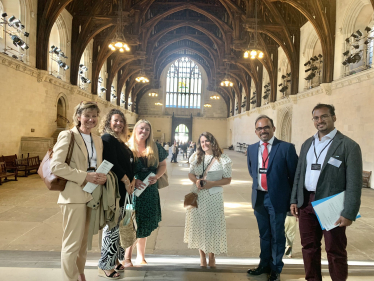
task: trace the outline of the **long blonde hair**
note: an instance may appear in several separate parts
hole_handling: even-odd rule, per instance
[[[140,119],[135,125],[131,136],[127,143],[130,148],[133,152],[134,154],[135,160],[139,160],[137,155],[138,151],[138,145],[136,141],[136,133],[137,127],[139,127],[142,123],[147,124],[150,128],[150,133],[147,139],[146,140],[146,150],[147,164],[148,167],[153,166],[158,166],[159,159],[158,154],[158,149],[156,144],[153,139],[153,133],[152,126],[150,122],[144,119]]]

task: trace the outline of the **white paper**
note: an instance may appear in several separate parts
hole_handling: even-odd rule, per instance
[[[146,188],[148,187],[149,183],[149,177],[154,176],[156,175],[152,172],[143,180],[143,183],[147,186],[142,189],[135,189],[134,194],[135,196],[139,197]]]
[[[217,181],[222,179],[223,175],[223,170],[218,170],[216,171],[208,171],[207,173],[206,180],[211,181]],[[209,193],[212,195],[213,194],[219,193],[223,193],[223,189],[221,186],[217,186],[209,189]]]
[[[113,166],[113,164],[106,160],[104,160],[96,171],[97,173],[101,173],[108,174],[111,169]],[[83,189],[85,191],[89,193],[92,193],[98,185],[99,184],[96,184],[88,182]]]
[[[340,218],[341,213],[344,209],[344,205],[345,191],[341,192],[341,193],[322,199],[312,202],[313,207],[319,220],[322,229],[328,231],[334,228],[340,225],[335,225],[336,221]],[[360,213],[357,213],[356,219],[361,217]]]
[[[330,164],[334,166],[339,168],[342,162],[342,161],[339,160],[332,157],[331,157],[328,162]]]

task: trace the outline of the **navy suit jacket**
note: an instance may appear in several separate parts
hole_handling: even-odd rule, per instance
[[[274,138],[273,144],[269,156],[267,172],[267,180],[268,192],[272,204],[276,213],[286,212],[290,210],[290,200],[293,183],[297,166],[298,158],[294,145]],[[257,199],[258,177],[258,155],[260,142],[248,146],[247,151],[247,162],[249,173],[253,179],[252,192],[252,207],[255,208]]]

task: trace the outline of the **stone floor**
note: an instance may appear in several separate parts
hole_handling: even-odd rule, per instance
[[[152,233],[147,244],[147,259],[150,265],[146,267],[137,267],[126,271],[124,275],[126,280],[233,280],[265,280],[264,276],[256,278],[246,276],[245,272],[249,265],[258,264],[259,244],[258,231],[250,201],[251,193],[251,179],[248,174],[244,155],[233,151],[225,151],[233,159],[233,179],[230,186],[226,186],[224,194],[228,244],[228,254],[217,258],[217,269],[201,269],[198,265],[197,250],[188,249],[183,242],[185,211],[183,207],[183,198],[189,191],[191,184],[187,177],[188,166],[179,154],[179,163],[168,163],[168,169],[170,186],[160,191],[162,204],[162,221],[159,228]],[[48,191],[36,174],[27,178],[21,177],[17,182],[9,181],[0,186],[0,280],[60,280],[59,258],[62,232],[60,211],[56,203],[59,193]],[[361,213],[362,217],[347,230],[350,267],[350,280],[374,280],[374,190],[363,189]],[[282,280],[304,280],[299,234],[297,232],[292,259],[286,259]],[[89,254],[87,265],[88,280],[101,280],[97,276],[96,263],[99,255],[98,238],[94,237],[94,249]],[[326,264],[324,270],[325,280],[329,280]],[[327,254],[323,253],[324,260]]]

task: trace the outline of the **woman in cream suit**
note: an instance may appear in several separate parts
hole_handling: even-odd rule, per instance
[[[53,149],[53,157],[51,163],[51,170],[53,174],[68,180],[64,191],[60,192],[58,200],[63,217],[63,231],[61,257],[62,271],[64,281],[85,281],[84,269],[86,260],[87,250],[87,238],[90,214],[89,210],[86,205],[92,198],[91,194],[83,191],[83,188],[88,181],[97,184],[105,184],[107,175],[94,172],[102,161],[103,146],[101,138],[91,133],[91,130],[97,125],[98,121],[99,108],[96,103],[88,101],[89,102],[81,102],[75,109],[73,117],[73,121],[76,126],[71,129],[75,139],[71,161],[69,166],[65,162],[71,137],[70,131],[64,131],[60,133],[56,144]]]

